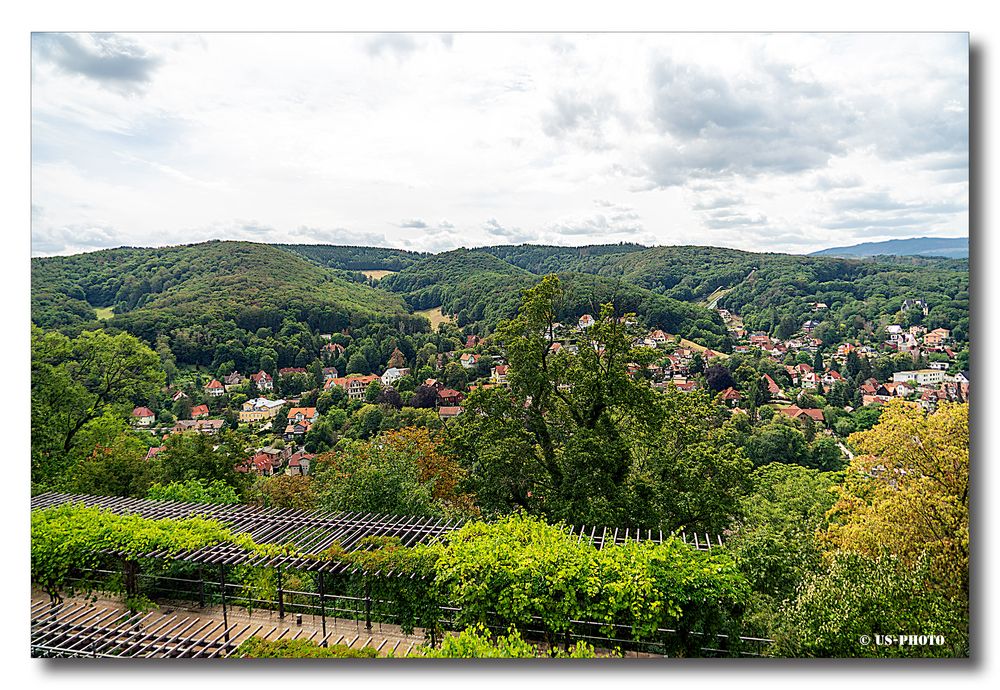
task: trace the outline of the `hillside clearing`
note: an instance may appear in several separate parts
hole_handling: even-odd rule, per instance
[[[364,270],[360,272],[365,275],[368,279],[380,280],[388,275],[392,275],[396,273],[396,271],[388,270]]]
[[[425,317],[430,321],[432,331],[436,331],[438,327],[441,323],[450,323],[454,324],[455,320],[453,316],[444,314],[439,306],[431,309],[420,310],[415,312],[416,315]]]
[[[99,308],[95,308],[96,314],[96,318],[99,320],[107,320],[113,318],[114,314],[114,307],[101,307]]]

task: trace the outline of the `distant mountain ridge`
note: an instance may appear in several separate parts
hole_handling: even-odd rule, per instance
[[[875,242],[869,242],[849,246],[829,248],[811,253],[809,256],[820,256],[854,258],[884,255],[911,256],[930,256],[952,258],[967,258],[969,254],[967,237],[934,238],[930,237],[921,237]]]

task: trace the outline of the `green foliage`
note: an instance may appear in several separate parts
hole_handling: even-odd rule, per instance
[[[932,308],[924,323],[930,328],[947,327],[960,342],[967,338],[969,314],[968,297],[969,282],[968,261],[909,257],[881,257],[871,260],[848,260],[825,257],[746,252],[714,247],[678,246],[648,248],[632,245],[568,248],[525,245],[518,247],[494,247],[481,250],[538,274],[572,272],[614,276],[621,281],[682,301],[706,300],[720,288],[726,288],[717,305],[741,315],[748,330],[763,330],[773,334],[814,318],[822,321],[817,337],[826,336],[832,343],[843,337],[871,336],[881,320],[895,317],[905,297],[923,298]],[[828,309],[814,314],[811,303],[826,302]]]
[[[134,405],[152,398],[165,381],[158,356],[148,347],[128,334],[110,335],[103,331],[85,332],[73,339],[56,332],[44,332],[33,326],[31,331],[32,369],[31,407],[32,483],[39,488],[64,482],[75,464],[92,453],[95,427],[103,429],[115,426],[115,419],[126,419]],[[110,445],[113,438],[102,431],[103,445]]]
[[[472,522],[448,537],[436,564],[436,586],[442,599],[459,608],[457,619],[462,626],[495,622],[518,630],[539,622],[548,635],[557,636],[571,628],[573,620],[594,620],[605,624],[608,633],[614,624],[633,625],[636,638],[653,634],[658,627],[694,625],[724,620],[746,595],[747,584],[729,556],[698,552],[675,539],[659,544],[644,542],[596,549],[588,540],[582,542],[559,527],[548,525],[537,519],[515,515],[492,524]]]
[[[306,639],[296,639],[268,640],[254,636],[244,641],[236,651],[235,656],[244,659],[289,659],[312,658],[378,658],[378,653],[373,647],[351,648],[341,644],[335,644],[325,647]]]
[[[796,598],[785,606],[778,617],[780,626],[776,634],[775,652],[783,656],[834,657],[968,657],[968,611],[964,602],[950,600],[930,586],[929,558],[908,566],[899,558],[888,553],[873,557],[851,552],[839,552],[833,555],[829,568],[808,575],[800,586]],[[875,635],[942,635],[945,645],[879,645],[874,643]],[[862,636],[868,636],[870,643],[861,643]]]
[[[240,502],[239,497],[234,489],[226,483],[219,480],[208,481],[204,480],[191,479],[183,482],[175,482],[165,485],[156,482],[149,488],[146,498],[154,500],[165,500],[190,503],[223,504],[235,504]]]
[[[479,322],[491,329],[516,315],[521,294],[539,283],[541,277],[480,250],[459,249],[424,258],[397,274],[383,279],[379,287],[403,294],[408,304],[417,310],[440,306],[445,313],[458,314],[458,326]],[[660,328],[689,337],[712,347],[724,347],[727,340],[726,331],[718,315],[704,308],[672,299],[627,282],[590,274],[560,272],[559,278],[566,287],[556,318],[572,322],[585,312],[596,311],[597,305],[609,301],[618,313],[634,312],[652,328]]]
[[[825,515],[835,501],[832,489],[840,479],[839,475],[781,463],[770,463],[759,468],[752,474],[752,490],[743,502],[741,519],[735,524],[726,544],[727,550],[733,554],[754,591],[750,609],[744,619],[746,633],[766,637],[773,635],[774,617],[782,600],[795,596],[795,589],[806,575],[820,568],[822,549],[815,534],[825,525]]]
[[[118,515],[97,508],[68,504],[31,512],[31,580],[56,600],[70,585],[68,579],[72,573],[92,571],[98,567],[104,554],[111,553],[131,561],[143,554],[162,549],[168,553],[190,550],[227,541],[249,549],[254,545],[247,537],[234,535],[218,522],[199,518],[151,520],[135,515]]]
[[[248,473],[239,472],[235,468],[246,459],[240,440],[228,431],[218,436],[210,436],[196,432],[173,434],[165,441],[165,449],[156,456],[157,480],[160,484],[167,485],[175,483],[204,482],[209,485],[218,482],[226,485],[238,494],[246,494],[251,480]]]
[[[577,642],[568,652],[554,648],[548,653],[525,641],[517,630],[512,630],[506,635],[491,636],[484,625],[476,625],[465,629],[456,635],[448,635],[443,638],[440,647],[423,647],[411,653],[411,656],[427,658],[595,658],[596,654],[592,646],[584,642]]]
[[[566,350],[550,353],[548,338],[565,295],[559,278],[550,275],[526,292],[518,317],[502,324],[495,333],[508,358],[510,390],[477,391],[463,402],[466,412],[449,427],[454,452],[470,473],[470,478],[485,515],[502,514],[517,506],[553,519],[596,524],[635,524],[669,530],[682,528],[720,530],[727,524],[751,467],[735,445],[715,442],[722,420],[710,398],[703,394],[657,393],[647,382],[628,374],[628,362],[651,362],[653,350],[634,347],[629,315],[616,314],[610,305],[604,305],[576,355]]]

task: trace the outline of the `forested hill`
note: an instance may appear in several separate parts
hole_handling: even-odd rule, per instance
[[[74,256],[32,259],[32,321],[43,327],[76,330],[102,325],[130,331],[152,343],[163,333],[180,342],[196,341],[199,358],[234,328],[250,333],[265,327],[275,334],[286,319],[301,323],[316,332],[331,332],[374,321],[399,324],[410,330],[427,322],[411,312],[439,307],[470,332],[484,334],[515,314],[522,291],[549,273],[559,273],[566,291],[561,319],[571,320],[611,300],[619,310],[636,312],[646,325],[681,334],[712,348],[727,348],[727,334],[715,308],[724,308],[742,317],[744,327],[786,338],[808,320],[817,321],[816,336],[830,344],[875,333],[889,323],[908,322],[918,315],[900,313],[905,299],[923,300],[929,310],[921,325],[948,328],[958,343],[968,339],[968,260],[915,257],[882,257],[864,260],[749,252],[722,248],[687,246],[645,247],[633,244],[562,247],[531,245],[460,249],[433,255],[378,248],[313,245],[272,245],[216,241],[199,244],[155,249],[121,248]],[[396,271],[372,288],[356,270]]]
[[[96,309],[115,326],[136,330],[142,321],[190,322],[217,319],[231,320],[244,329],[277,328],[285,317],[314,323],[316,328],[329,330],[347,325],[351,320],[376,318],[406,313],[405,303],[396,296],[363,284],[347,281],[307,260],[272,246],[245,242],[213,242],[162,248],[121,248],[70,256],[32,259],[32,321],[45,328],[92,324],[98,317]]]
[[[967,237],[934,238],[922,237],[863,243],[849,246],[830,248],[811,253],[812,256],[869,257],[884,255],[909,256],[923,256],[957,258],[967,258],[969,254],[969,241]]]
[[[522,266],[557,272],[573,271],[619,278],[626,282],[678,300],[716,306],[741,315],[747,328],[785,337],[810,318],[825,324],[819,334],[831,342],[856,336],[897,319],[904,299],[922,299],[930,309],[925,325],[957,330],[955,337],[962,341],[968,333],[968,260],[921,257],[881,257],[866,260],[753,252],[702,246],[666,246],[642,248],[637,245],[610,245],[576,248],[532,246],[491,247],[484,250]],[[816,303],[828,305],[821,312],[813,310]]]
[[[493,253],[502,248],[492,248],[488,251],[460,249],[432,256],[418,262],[397,274],[383,279],[380,287],[402,294],[410,306],[416,310],[440,307],[445,313],[454,314],[460,326],[479,323],[484,331],[491,329],[501,320],[515,315],[522,290],[537,283],[541,275],[504,261]],[[595,313],[603,303],[613,303],[618,312],[635,312],[647,325],[678,333],[711,347],[724,348],[727,340],[725,328],[717,314],[703,307],[678,301],[643,288],[618,277],[572,272],[555,262],[542,262],[558,273],[565,290],[560,319],[574,322],[582,313]],[[613,251],[581,254],[573,248],[561,254],[570,259],[591,257],[614,256]],[[512,260],[523,260],[536,250],[543,252],[547,248],[526,246],[526,253],[510,252]]]
[[[293,244],[274,244],[278,248],[295,253],[318,264],[329,268],[350,271],[381,270],[398,271],[414,263],[428,254],[390,248],[353,246]]]

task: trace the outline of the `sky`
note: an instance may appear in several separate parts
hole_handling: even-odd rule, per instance
[[[892,238],[968,236],[968,39],[966,34],[475,34],[253,34],[48,34],[32,36],[32,255],[43,256],[122,246],[159,246],[217,239],[382,246],[436,252],[463,246],[533,243],[565,245],[630,242],[652,245],[705,245],[795,253]]]

